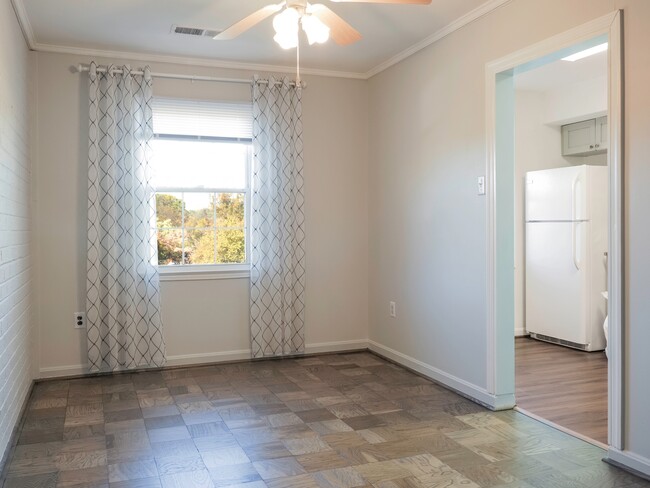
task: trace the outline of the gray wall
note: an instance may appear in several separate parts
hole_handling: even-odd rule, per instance
[[[306,286],[306,339],[308,351],[365,347],[367,336],[367,144],[367,85],[365,81],[305,76],[308,86],[303,95],[306,214],[307,281]],[[73,329],[73,312],[85,308],[85,261],[87,134],[87,76],[71,72],[71,67],[91,60],[81,56],[38,53],[38,129],[37,190],[39,258],[40,265],[39,298],[41,347],[40,368],[42,376],[54,376],[82,372],[85,361],[85,331]],[[162,311],[168,358],[171,365],[249,357],[249,282],[248,278],[199,281],[165,281],[161,283]],[[250,86],[155,79],[153,95],[212,100],[250,100]],[[151,63],[153,71],[242,78],[252,78],[251,72],[219,70],[190,66]],[[98,59],[102,63],[128,63],[124,61]],[[132,67],[146,64],[130,61]]]
[[[625,208],[626,366],[627,378],[625,388],[626,447],[637,455],[650,459],[650,390],[646,376],[650,368],[650,356],[646,350],[650,342],[650,227],[647,222],[650,194],[645,187],[650,179],[650,49],[650,3],[646,0],[515,0],[370,79],[370,226],[369,309],[371,341],[481,388],[486,387],[486,255],[485,226],[486,198],[476,195],[476,177],[485,173],[485,64],[617,9],[625,9],[625,127]],[[391,319],[388,313],[388,300],[397,300],[398,318]]]
[[[515,0],[367,81],[309,77],[304,100],[308,235],[308,343],[338,345],[367,338],[467,385],[486,387],[486,285],[485,198],[476,195],[476,177],[485,173],[485,63],[620,8],[625,9],[626,79],[625,189],[626,383],[626,447],[637,455],[650,459],[650,391],[646,377],[649,370],[650,319],[650,228],[647,224],[650,194],[645,187],[650,178],[650,51],[650,3],[646,0]],[[83,301],[83,243],[84,213],[85,117],[83,77],[69,72],[69,67],[88,58],[38,53],[39,140],[37,146],[39,267],[41,368],[57,372],[83,364],[83,337],[71,327],[70,315]],[[170,355],[184,357],[236,352],[247,348],[247,280],[226,280],[206,282],[164,282],[163,296]],[[168,83],[157,83],[160,95],[240,99],[246,92],[226,92],[215,85]],[[251,75],[196,67],[156,65],[155,70],[233,76]],[[193,300],[213,307],[187,317],[185,305]],[[389,318],[388,301],[397,301],[397,319]]]

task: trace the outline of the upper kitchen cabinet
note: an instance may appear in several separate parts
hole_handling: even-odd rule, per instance
[[[609,132],[608,125],[607,116],[603,116],[596,119],[596,148],[605,153],[608,149],[608,138]]]
[[[606,153],[608,146],[608,133],[607,116],[597,118],[562,126],[562,156],[586,156]]]

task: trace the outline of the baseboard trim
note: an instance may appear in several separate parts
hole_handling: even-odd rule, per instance
[[[165,367],[178,367],[238,361],[251,360],[251,349],[242,349],[240,350],[235,350],[168,356]],[[329,342],[306,344],[305,349],[305,355],[313,354],[332,353],[368,350],[368,341],[364,339],[353,340]],[[76,365],[70,365],[39,368],[39,379],[62,378],[87,375],[88,373],[87,365],[78,364]]]
[[[251,349],[204,353],[182,355],[168,356],[166,366],[186,366],[199,364],[214,363],[248,360],[251,359]],[[305,347],[305,354],[335,353],[360,350],[364,350],[368,348],[368,344],[367,340],[351,340],[349,341],[342,341],[306,344]]]
[[[515,404],[514,394],[502,395],[496,395],[490,394],[487,390],[443,371],[428,364],[393,349],[371,340],[369,340],[368,344],[371,351],[398,364],[450,389],[463,396],[492,410],[503,410],[512,409]]]
[[[358,339],[356,340],[352,340],[306,344],[305,353],[308,354],[312,354],[357,351],[368,349],[368,339]]]
[[[250,359],[251,355],[250,349],[243,349],[241,350],[224,351],[214,352],[167,356],[166,366],[187,366],[200,364],[239,361]]]
[[[525,329],[526,328],[515,328],[515,329],[514,333],[515,337],[523,337],[528,336],[528,334]]]
[[[86,365],[76,364],[78,365],[70,365],[47,367],[43,367],[39,369],[39,379],[44,379],[64,377],[75,376],[83,375],[88,373]]]
[[[493,398],[493,404],[489,407],[495,411],[509,410],[513,409],[516,405],[515,395],[514,394],[492,395],[490,394],[491,398]]]
[[[32,380],[27,393],[23,401],[19,415],[13,429],[8,443],[0,461],[0,486],[4,486],[6,479],[6,468],[13,457],[18,441],[19,434],[22,429],[26,419],[25,414],[36,383],[34,380]]]
[[[603,460],[606,462],[647,480],[650,480],[650,459],[631,452],[609,447],[606,458]]]

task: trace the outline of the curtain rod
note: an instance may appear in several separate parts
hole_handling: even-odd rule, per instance
[[[168,79],[173,79],[195,81],[216,82],[242,84],[249,84],[253,83],[253,79],[240,78],[225,78],[205,76],[195,75],[188,75],[169,73],[150,72],[152,77]],[[75,68],[78,73],[89,72],[90,68],[88,65],[78,64]],[[107,67],[97,67],[96,71],[100,73],[107,73]],[[141,70],[135,70],[130,72],[134,75],[142,75],[145,73]],[[111,73],[122,74],[123,70],[119,68],[114,68]],[[262,84],[269,84],[268,80],[259,80],[258,82]],[[301,87],[306,88],[306,83],[301,81]],[[289,82],[290,86],[296,86],[296,82]],[[283,82],[276,82],[275,85],[281,85]]]

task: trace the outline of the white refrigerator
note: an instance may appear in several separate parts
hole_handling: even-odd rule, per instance
[[[588,351],[605,350],[606,342],[602,325],[607,313],[607,304],[600,292],[606,291],[608,228],[608,171],[607,167],[584,165],[531,172],[526,173],[525,244],[525,326],[528,333],[534,338]]]

